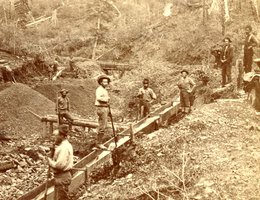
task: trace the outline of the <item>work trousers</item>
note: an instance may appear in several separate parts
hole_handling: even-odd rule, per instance
[[[63,112],[60,112],[59,115],[59,120],[60,124],[64,123],[64,119],[68,121],[70,123],[74,122],[73,121],[73,118],[69,112],[67,111]]]
[[[140,109],[141,107],[140,114],[141,118],[145,117],[149,114],[150,114],[151,103],[149,101],[145,100],[141,100],[140,103]]]
[[[70,200],[69,193],[69,186],[71,182],[72,178],[71,172],[69,171],[65,172],[62,172],[58,174],[54,174],[55,185],[54,200]]]
[[[69,130],[72,130],[72,126],[73,118],[69,112],[67,111],[63,111],[59,113],[58,116],[59,124],[61,124],[59,125],[64,124],[64,118],[67,122],[68,120],[69,126]]]
[[[107,107],[97,107],[98,123],[99,124],[97,136],[97,144],[102,144],[102,140],[107,127],[108,119],[109,108]]]
[[[243,63],[244,65],[244,69],[245,73],[251,72],[252,70],[253,56],[253,52],[251,51],[247,52],[246,50],[244,53]]]
[[[180,106],[183,112],[184,112],[188,113],[190,110],[191,105],[190,98],[190,94],[187,90],[183,89],[181,89],[180,92]]]
[[[231,82],[232,81],[231,78],[231,63],[225,62],[226,63],[222,63],[222,86],[224,86],[226,84]]]

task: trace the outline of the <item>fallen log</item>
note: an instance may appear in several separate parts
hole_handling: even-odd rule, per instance
[[[150,133],[158,127],[158,123],[160,123],[168,119],[172,116],[178,113],[179,107],[179,102],[171,102],[154,111],[149,117],[144,118],[127,129],[122,132],[118,134],[119,139],[117,143],[117,147],[123,146],[126,143],[131,140],[131,138],[139,133]],[[97,167],[103,164],[111,159],[111,151],[93,151],[77,163],[73,166],[72,175],[73,173],[72,183],[70,184],[69,189],[71,192],[76,191],[81,185],[85,183],[90,184],[89,176],[92,171]],[[44,197],[45,182],[44,183],[17,199],[20,200],[26,200],[35,199],[42,200]],[[52,182],[53,180],[48,183],[47,198],[50,200],[54,199],[54,187]],[[109,147],[114,144],[114,138],[112,138],[103,145]]]

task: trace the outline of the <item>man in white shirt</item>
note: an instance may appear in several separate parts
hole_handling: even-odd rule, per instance
[[[69,189],[68,188],[71,182],[72,177],[71,172],[71,170],[73,166],[73,148],[69,141],[68,141],[67,137],[69,133],[69,129],[68,126],[63,124],[59,126],[59,130],[58,132],[54,132],[55,140],[55,145],[56,145],[53,158],[48,158],[48,160],[49,166],[53,169],[54,173],[55,185],[55,200],[66,200],[70,199],[68,193],[69,193]]]
[[[110,81],[111,81],[109,77],[105,75],[102,75],[97,79],[99,86],[96,90],[96,96],[95,105],[97,108],[98,122],[99,124],[96,145],[98,148],[105,149],[107,148],[102,144],[102,140],[105,132],[106,127],[107,129],[107,124],[109,112],[109,104],[110,98],[108,93],[107,88],[109,85]]]

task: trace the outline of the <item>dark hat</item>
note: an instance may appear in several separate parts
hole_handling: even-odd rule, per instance
[[[252,30],[252,26],[250,25],[246,25],[245,28],[246,30],[248,28],[251,32]]]
[[[103,79],[107,79],[110,84],[111,79],[106,75],[102,75],[98,77],[97,81],[100,85]]]
[[[229,38],[231,37],[226,37],[223,39],[223,43],[226,39],[229,40],[230,43],[233,41]]]
[[[61,93],[65,93],[63,92],[67,93],[69,92],[69,91],[65,89],[61,89],[60,92]]]
[[[63,124],[59,126],[59,134],[65,136],[67,136],[69,133],[69,127],[67,125]]]
[[[144,77],[143,84],[148,83],[149,85],[149,79],[145,78]]]
[[[183,69],[180,73],[186,72],[188,74],[190,73],[185,69]]]

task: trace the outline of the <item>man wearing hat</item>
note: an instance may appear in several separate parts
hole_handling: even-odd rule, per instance
[[[254,53],[253,48],[257,46],[258,45],[258,41],[254,35],[252,33],[252,27],[249,25],[248,24],[245,28],[246,37],[244,43],[244,58],[243,56],[244,69],[245,73],[251,72],[252,71],[253,55]]]
[[[70,110],[70,102],[68,96],[67,98],[68,90],[64,89],[63,88],[60,92],[61,96],[59,96],[57,100],[56,111],[58,115],[59,124],[60,124],[64,123],[64,119],[66,119],[69,123],[70,129],[71,131],[73,119],[69,112]]]
[[[231,78],[231,69],[233,57],[233,46],[231,44],[231,39],[229,37],[225,37],[223,40],[224,44],[223,46],[223,50],[221,55],[221,59],[222,77],[222,87],[224,87],[224,86],[232,81]]]
[[[55,195],[54,199],[57,200],[66,200],[70,199],[68,193],[69,193],[69,189],[68,188],[70,184],[72,179],[71,170],[73,166],[73,148],[67,138],[69,133],[69,131],[68,126],[63,124],[59,126],[59,130],[58,131],[53,133],[55,137],[55,145],[56,145],[53,158],[48,158],[48,162],[49,166],[53,169],[54,173],[55,187]]]
[[[191,110],[191,103],[190,98],[191,100],[191,94],[193,91],[195,87],[195,82],[189,77],[188,76],[188,71],[184,69],[184,70],[181,71],[181,78],[177,85],[179,87],[180,91],[180,102],[181,112],[185,113],[189,113]]]
[[[138,96],[140,100],[141,116],[141,118],[145,117],[150,113],[150,109],[152,101],[156,99],[156,95],[153,90],[149,87],[149,80],[145,78],[143,81],[143,87],[139,89],[137,96]],[[142,111],[143,109],[143,113]]]
[[[102,140],[105,132],[106,127],[107,129],[107,124],[109,112],[109,104],[110,98],[108,93],[107,88],[109,85],[110,81],[111,81],[109,77],[105,75],[100,75],[97,81],[99,85],[97,89],[96,90],[96,96],[95,105],[97,109],[98,121],[99,125],[98,129],[96,147],[97,145],[98,148],[105,149],[107,148],[102,144]]]

